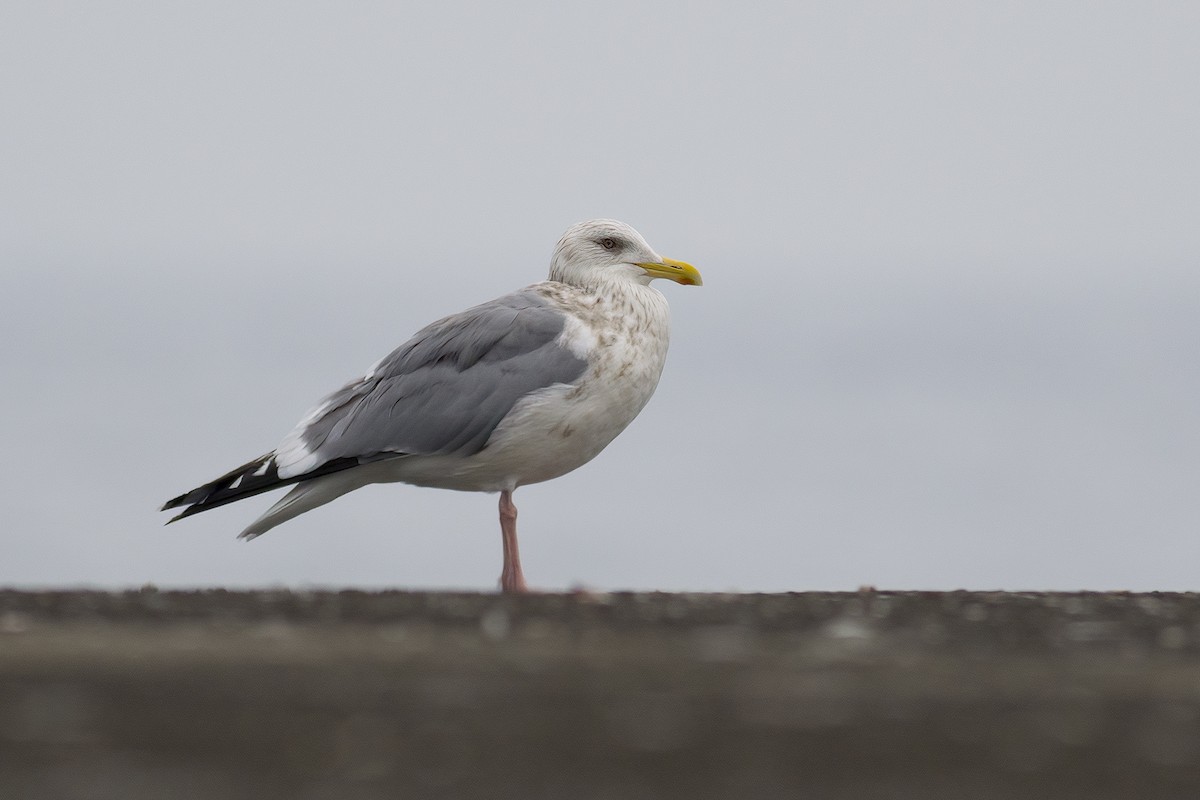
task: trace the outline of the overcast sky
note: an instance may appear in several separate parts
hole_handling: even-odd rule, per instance
[[[434,319],[544,278],[555,240],[574,221],[607,215],[633,223],[660,253],[698,265],[703,288],[662,285],[674,312],[672,349],[658,394],[634,424],[592,463],[561,479],[518,491],[523,561],[531,586],[764,591],[823,589],[1200,589],[1200,3],[815,3],[210,3],[6,3],[0,11],[0,358],[5,445],[0,467],[0,585],[494,587],[501,561],[495,497],[389,485],[350,494],[246,544],[233,537],[276,498],[256,497],[163,529],[160,503],[272,448],[310,406]]]

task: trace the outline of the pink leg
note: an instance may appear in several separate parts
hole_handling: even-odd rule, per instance
[[[523,593],[528,591],[521,568],[518,549],[516,526],[517,510],[512,499],[512,491],[505,490],[500,493],[499,512],[503,543],[503,569],[500,581],[501,591],[509,593]]]

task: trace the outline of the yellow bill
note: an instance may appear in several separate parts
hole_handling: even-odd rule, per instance
[[[651,277],[668,279],[684,285],[702,285],[702,279],[698,270],[693,266],[685,262],[665,258],[660,262],[637,262],[637,266],[643,268]]]

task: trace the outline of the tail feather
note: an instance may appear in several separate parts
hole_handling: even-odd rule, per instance
[[[329,502],[346,493],[362,487],[371,479],[361,471],[356,472],[344,472],[318,477],[295,486],[255,521],[240,533],[238,538],[251,540],[280,524],[312,509]]]
[[[356,458],[341,458],[330,461],[305,474],[280,479],[273,453],[268,453],[235,469],[212,481],[169,500],[163,505],[161,511],[186,506],[184,510],[169,520],[168,524],[192,515],[285,486],[358,466],[361,462]]]

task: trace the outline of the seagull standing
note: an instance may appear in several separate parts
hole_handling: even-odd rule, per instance
[[[527,591],[519,559],[513,493],[518,487],[557,478],[589,462],[634,419],[653,395],[665,362],[669,337],[669,310],[665,297],[649,283],[659,277],[687,285],[701,285],[701,274],[690,264],[660,257],[631,226],[603,218],[573,225],[556,244],[548,279],[433,323],[377,363],[365,375],[323,399],[274,450],[167,502],[162,509],[186,508],[169,522],[287,485],[295,486],[239,535],[249,540],[296,516],[370,483],[399,482],[446,489],[500,493],[499,514],[503,545],[502,591]]]

